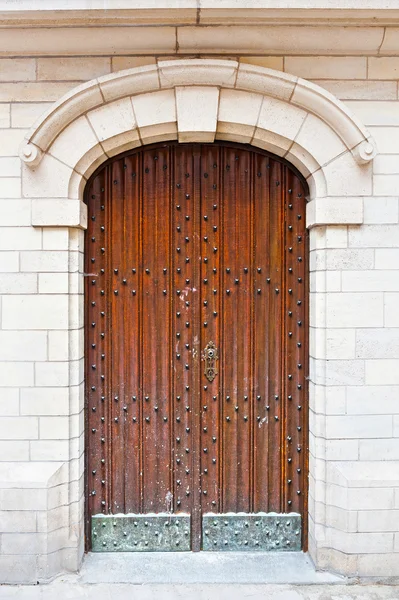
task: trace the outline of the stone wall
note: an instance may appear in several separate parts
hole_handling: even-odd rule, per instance
[[[262,56],[263,39],[247,29],[234,42],[236,48],[251,45],[253,52],[242,56],[225,52],[233,44],[228,31],[210,57],[218,53],[244,63],[273,68],[314,82],[336,95],[369,129],[377,143],[379,154],[365,170],[364,184],[359,187],[363,213],[359,225],[319,225],[311,229],[310,402],[310,529],[309,548],[317,566],[352,575],[388,577],[399,574],[399,102],[398,90],[399,56],[331,56],[331,47],[320,32],[314,56],[296,56],[294,40],[287,42],[292,54],[282,55],[282,48]],[[0,359],[0,578],[10,582],[44,580],[62,571],[78,569],[83,549],[83,365],[82,328],[83,293],[82,280],[83,234],[80,228],[32,226],[32,201],[21,177],[20,143],[37,118],[55,101],[81,83],[106,74],[171,58],[175,50],[175,37],[165,55],[47,56],[70,53],[51,46],[42,54],[0,58]],[[371,28],[358,44],[373,44],[371,55],[394,38],[379,36],[379,28]],[[203,33],[182,28],[181,35],[191,42],[187,52],[198,51],[197,41]],[[337,168],[328,176],[351,187],[351,176]],[[154,47],[164,46],[163,31],[150,38]],[[356,54],[356,33],[350,42],[343,31],[343,42]],[[204,40],[200,45],[200,53],[212,42]],[[340,223],[338,202],[335,223]]]

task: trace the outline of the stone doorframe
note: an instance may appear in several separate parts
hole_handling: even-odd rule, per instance
[[[285,73],[228,60],[168,60],[154,65],[126,70],[96,79],[75,88],[52,106],[27,135],[19,153],[23,162],[23,196],[32,199],[32,226],[54,228],[55,240],[59,235],[60,247],[69,250],[69,289],[65,298],[67,317],[60,325],[68,339],[69,383],[69,460],[66,464],[54,463],[54,473],[49,473],[47,488],[66,483],[68,492],[63,500],[63,540],[57,539],[56,549],[49,543],[47,567],[42,577],[47,578],[66,570],[78,570],[82,558],[84,543],[84,440],[83,271],[84,231],[87,221],[87,208],[82,199],[86,182],[98,166],[110,157],[137,146],[169,140],[209,143],[216,139],[245,143],[267,150],[291,162],[306,178],[310,192],[307,208],[307,226],[310,230],[310,377],[309,552],[318,567],[350,571],[341,549],[336,548],[331,533],[325,482],[329,479],[325,453],[325,397],[332,374],[325,353],[327,271],[316,262],[315,250],[326,236],[332,237],[340,225],[359,225],[363,223],[363,196],[371,196],[371,162],[376,153],[375,143],[368,132],[335,97],[318,86]]]

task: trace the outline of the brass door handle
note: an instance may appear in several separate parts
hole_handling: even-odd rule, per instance
[[[218,373],[217,365],[218,355],[218,350],[216,346],[213,341],[209,341],[202,354],[202,358],[205,363],[204,369],[204,373],[208,381],[212,382],[215,378]]]

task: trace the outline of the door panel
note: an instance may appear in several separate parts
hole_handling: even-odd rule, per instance
[[[306,529],[307,447],[307,349],[307,244],[304,184],[292,168],[267,153],[232,144],[181,145],[170,143],[133,151],[110,161],[91,178],[86,193],[90,221],[86,236],[86,379],[87,535],[89,547],[93,519],[93,548],[106,550],[185,549],[268,549],[296,542],[278,538],[275,517],[262,516],[253,521],[253,513],[297,513],[303,516],[303,537]],[[212,341],[218,352],[216,377],[206,377],[204,351]],[[230,539],[218,538],[219,516],[234,513],[223,520]],[[210,533],[202,516],[213,513],[216,529]],[[133,515],[120,521],[108,515]]]

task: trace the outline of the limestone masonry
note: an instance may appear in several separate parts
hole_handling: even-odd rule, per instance
[[[187,0],[162,2],[84,1],[65,2],[65,11],[51,9],[55,2],[19,0],[12,2],[0,0],[0,539],[0,582],[35,583],[81,567],[84,545],[84,338],[83,255],[87,210],[82,198],[86,181],[101,163],[127,149],[160,141],[201,142],[224,140],[251,144],[285,158],[301,172],[310,187],[306,226],[310,229],[309,432],[309,552],[317,568],[352,576],[389,578],[399,575],[399,2],[370,0],[214,2]]]

